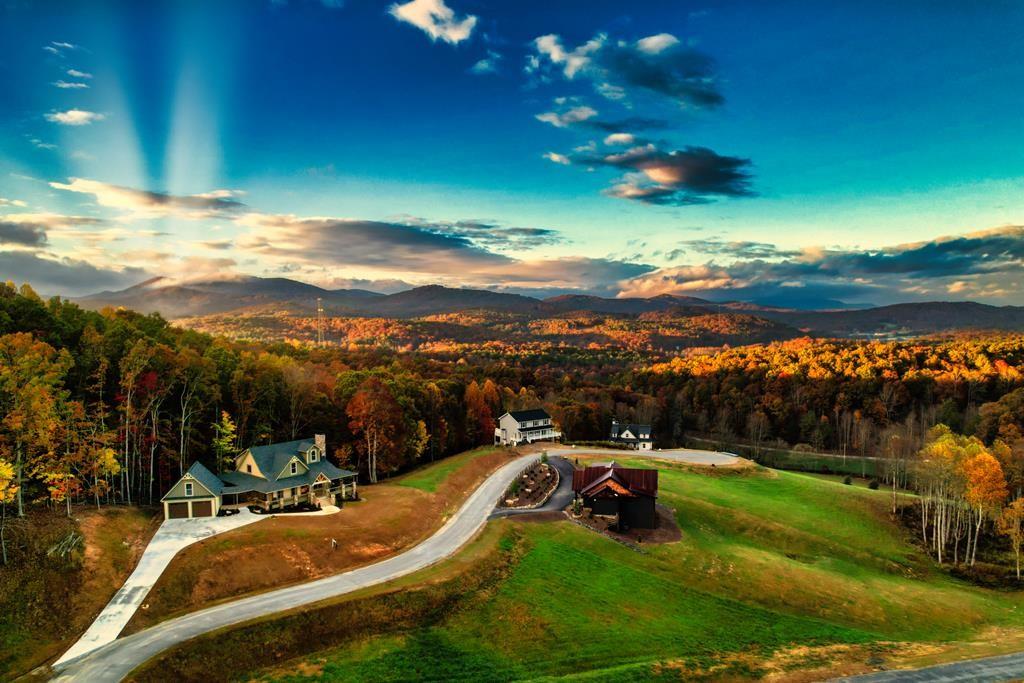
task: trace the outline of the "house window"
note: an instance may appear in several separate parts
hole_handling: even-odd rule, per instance
[[[318,451],[314,449],[310,451],[310,460],[311,462],[315,462],[318,460],[319,456]]]
[[[297,463],[293,461],[290,466],[290,473],[294,476],[297,472]]]
[[[246,467],[246,471],[249,473],[253,472],[252,471],[252,466],[251,464],[247,464]]]
[[[193,484],[191,483],[186,483],[185,486],[185,494],[188,498],[189,497],[193,496]]]

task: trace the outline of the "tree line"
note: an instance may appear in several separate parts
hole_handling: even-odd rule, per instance
[[[232,341],[174,327],[158,315],[144,315],[124,310],[88,311],[57,297],[44,301],[28,285],[0,284],[0,549],[6,562],[5,526],[10,514],[22,516],[32,504],[70,507],[73,502],[154,504],[194,461],[200,460],[214,471],[222,471],[237,453],[249,446],[303,438],[315,432],[328,434],[332,457],[371,482],[425,460],[435,459],[492,441],[494,423],[503,408],[527,407],[541,400],[532,391],[512,389],[485,376],[487,364],[451,362],[369,350],[359,352]]]

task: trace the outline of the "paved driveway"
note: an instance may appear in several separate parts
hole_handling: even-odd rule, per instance
[[[152,627],[106,644],[73,660],[68,658],[55,667],[58,672],[54,680],[99,683],[120,681],[135,668],[166,649],[201,634],[226,626],[302,606],[386,582],[430,566],[452,555],[475,536],[484,525],[496,502],[511,482],[536,455],[525,455],[509,462],[488,478],[435,534],[410,550],[377,563],[340,574],[222,604],[160,623]]]
[[[840,679],[838,681],[862,683],[939,683],[968,682],[991,683],[1021,679],[1024,675],[1024,653],[1012,654],[940,665],[914,670],[893,670]]]
[[[243,509],[236,515],[221,517],[164,520],[146,548],[136,568],[79,640],[56,661],[57,666],[115,640],[139,607],[170,561],[182,548],[208,537],[250,524],[264,518]]]
[[[55,680],[96,682],[119,681],[133,669],[167,648],[208,631],[327,599],[388,581],[417,571],[452,555],[471,539],[495,512],[495,504],[511,482],[538,455],[534,453],[509,462],[486,480],[447,523],[431,537],[404,553],[356,570],[226,603],[170,620],[121,639],[115,639],[172,556],[184,546],[225,529],[211,530],[203,535],[200,527],[178,530],[170,526],[167,550],[154,550],[153,568],[144,570],[143,562],[82,639],[53,666],[60,672]],[[554,456],[570,458],[576,454],[604,454],[620,458],[646,457],[704,465],[734,465],[744,461],[731,454],[685,449],[646,452],[609,449],[571,448],[557,446],[546,450],[562,476],[558,490],[540,511],[563,508],[571,499],[571,463]],[[223,519],[245,523],[244,513],[235,517],[210,520],[211,525]],[[176,522],[204,522],[200,520],[172,520]],[[255,522],[262,516],[250,515]],[[141,571],[140,581],[133,581]]]
[[[592,454],[611,455],[612,459],[645,458],[660,459],[698,465],[732,466],[746,462],[743,458],[729,453],[703,450],[687,449],[676,449],[649,451],[638,451],[582,447],[576,448],[557,446],[546,450],[550,456],[559,455],[570,459],[576,454]]]
[[[526,509],[513,509],[498,507],[491,513],[490,517],[495,518],[564,510],[572,500],[572,480],[574,468],[573,464],[561,457],[552,456],[548,463],[558,471],[560,477],[558,487],[545,504],[536,508]]]

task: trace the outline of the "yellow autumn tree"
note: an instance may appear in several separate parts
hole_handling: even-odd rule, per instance
[[[14,501],[17,488],[17,486],[14,480],[15,476],[15,471],[13,465],[0,458],[0,558],[3,564],[7,565],[7,554],[5,533],[6,527],[6,509],[8,504]]]
[[[999,461],[987,451],[981,451],[965,460],[962,466],[965,482],[965,499],[973,514],[973,547],[969,534],[967,552],[969,556],[969,563],[974,566],[976,558],[978,541],[984,521],[991,516],[995,516],[1008,496],[1008,490],[1004,473]]]

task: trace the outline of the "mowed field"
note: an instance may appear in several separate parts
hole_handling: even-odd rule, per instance
[[[283,681],[440,680],[516,680],[555,677],[601,680],[625,680],[769,677],[796,680],[819,679],[824,673],[861,672],[872,657],[891,662],[925,660],[1023,647],[1022,594],[989,592],[948,577],[912,546],[902,529],[887,518],[887,493],[847,486],[812,476],[762,469],[727,471],[660,463],[661,502],[673,508],[684,535],[681,542],[633,550],[568,522],[499,521],[490,523],[521,549],[492,588],[464,596],[448,614],[421,627],[383,628],[384,633],[356,636],[332,649],[251,676]],[[653,466],[648,459],[630,465]]]
[[[278,515],[189,546],[174,558],[124,631],[130,634],[176,614],[197,610],[218,601],[333,574],[377,561],[411,547],[434,532],[491,472],[518,454],[514,451],[485,447],[450,457],[379,485],[360,487],[362,501],[346,504],[338,514],[323,516]],[[331,539],[338,540],[338,550],[332,550]]]

